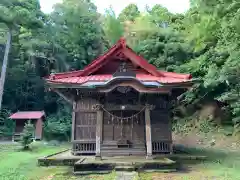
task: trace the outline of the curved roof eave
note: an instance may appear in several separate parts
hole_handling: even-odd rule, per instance
[[[191,86],[195,81],[194,79],[187,81],[183,82],[167,83],[161,83],[157,81],[141,81],[134,77],[128,77],[122,76],[124,77],[118,76],[120,77],[115,77],[110,80],[106,81],[98,82],[100,81],[88,81],[82,84],[74,83],[63,83],[51,81],[47,81],[47,84],[53,87],[58,88],[81,88],[85,89],[89,88],[90,89],[95,88],[99,88],[108,86],[115,82],[120,81],[121,81],[121,83],[130,81],[134,81],[145,87],[151,88],[170,87],[179,87],[180,85],[189,86],[187,85]]]

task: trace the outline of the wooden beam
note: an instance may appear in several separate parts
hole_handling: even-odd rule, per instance
[[[70,103],[71,104],[73,104],[73,99],[66,96],[60,91],[56,89],[53,89],[54,93],[55,92],[66,101]]]
[[[103,117],[102,105],[98,104],[93,107],[97,112],[97,116],[96,131],[96,156],[95,154],[96,159],[100,160],[101,158],[101,149],[102,133]]]
[[[152,141],[151,134],[152,136],[151,130],[151,126],[150,111],[155,107],[147,104],[146,106],[145,113],[145,118],[146,134],[146,138],[147,154],[146,159],[152,159]]]

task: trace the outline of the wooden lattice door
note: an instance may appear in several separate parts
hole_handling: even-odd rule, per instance
[[[132,144],[137,143],[144,143],[145,141],[145,133],[144,116],[143,118],[144,113],[143,112],[132,118],[125,119],[123,118],[130,117],[133,115],[138,113],[138,111],[130,110],[118,110],[116,111],[110,111],[112,112],[110,113],[119,118],[114,118],[106,112],[104,116],[105,131],[103,132],[105,140],[109,140],[118,141],[122,139],[127,140]]]
[[[96,139],[96,121],[97,117],[96,112],[81,112],[77,114],[76,124],[76,128],[75,133],[76,140],[89,141],[95,141]]]

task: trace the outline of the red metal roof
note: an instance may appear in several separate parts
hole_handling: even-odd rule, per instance
[[[20,111],[18,112],[17,112],[13,114],[8,118],[13,119],[39,119],[43,117],[44,115],[45,117],[45,112],[43,111]]]
[[[161,83],[177,83],[189,81],[192,78],[190,74],[179,74],[179,73],[159,71],[156,67],[150,64],[142,57],[137,55],[131,48],[127,46],[125,41],[122,37],[118,42],[103,55],[98,58],[91,63],[82,70],[62,73],[58,73],[50,75],[47,79],[47,81],[56,83],[77,84],[81,84],[85,83],[89,81],[97,81],[102,82],[110,80],[113,78],[112,74],[91,75],[107,63],[111,59],[110,56],[120,52],[124,54],[130,60],[135,64],[145,70],[149,74],[137,74],[137,79],[141,81],[157,81]]]
[[[111,80],[113,77],[113,75],[109,74],[105,74],[103,75],[94,75],[86,76],[74,77],[64,78],[60,79],[50,80],[51,82],[60,83],[77,84],[84,84],[84,83],[92,81],[96,82],[103,82]],[[160,83],[176,83],[189,81],[189,79],[187,78],[183,78],[167,77],[159,77],[151,75],[141,74],[137,74],[136,77],[138,80],[146,82],[149,81],[156,81]]]

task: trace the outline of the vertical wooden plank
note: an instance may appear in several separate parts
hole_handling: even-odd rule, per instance
[[[102,105],[98,104],[94,106],[95,111],[96,109],[97,115],[96,130],[96,156],[95,154],[96,159],[101,159],[101,146],[102,132],[103,116]]]
[[[146,134],[146,142],[147,150],[147,154],[146,158],[149,159],[153,158],[152,157],[152,144],[151,129],[151,121],[150,110],[154,109],[152,108],[154,107],[150,105],[146,105],[145,114],[145,118]]]
[[[99,126],[100,136],[100,145],[102,143],[103,135],[103,119],[104,115],[103,117],[103,111],[101,110],[99,110],[98,114],[96,115],[100,117],[100,121],[99,124],[100,128]]]
[[[169,109],[171,108],[169,108],[172,104],[171,105],[169,100],[166,105],[167,109],[168,117],[168,124],[169,138],[169,148],[170,154],[173,154],[173,147],[172,132],[172,124],[171,111]]]
[[[72,138],[71,136],[72,142],[75,140],[75,131],[76,125],[75,127],[76,121],[76,103],[74,100],[73,104],[72,115]]]
[[[42,131],[43,125],[42,118],[38,119],[37,119],[36,123],[35,127],[36,125],[35,132],[35,139],[40,140],[42,139]]]

